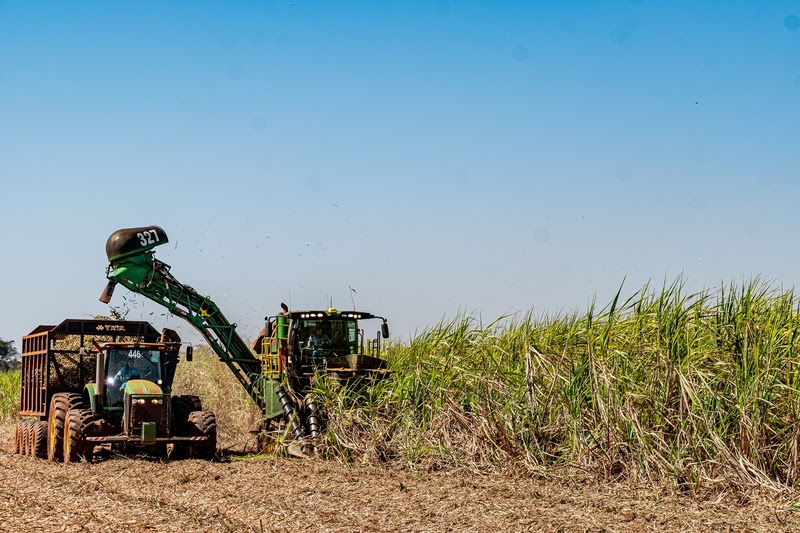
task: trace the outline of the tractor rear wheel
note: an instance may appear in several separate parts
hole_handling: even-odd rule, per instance
[[[217,433],[217,426],[215,414],[209,411],[195,411],[189,414],[189,420],[192,424],[191,433],[192,436],[202,436],[207,437],[206,440],[192,442],[189,449],[190,457],[195,458],[209,460],[213,459],[216,453]]]
[[[31,455],[40,458],[47,458],[48,453],[47,442],[47,435],[48,431],[47,422],[43,421],[35,421],[33,427],[33,443]]]
[[[63,461],[63,445],[67,414],[69,410],[79,408],[83,405],[80,394],[70,393],[57,393],[52,396],[48,424],[48,432],[47,439],[48,459],[51,461]]]
[[[63,440],[63,457],[65,462],[77,462],[84,458],[87,462],[91,462],[93,456],[94,442],[87,442],[85,438],[89,432],[89,428],[96,418],[93,412],[87,409],[73,409],[67,412],[67,422],[65,429]]]

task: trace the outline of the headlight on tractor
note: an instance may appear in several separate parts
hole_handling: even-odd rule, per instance
[[[151,400],[153,404],[162,404],[163,402],[163,400],[161,399],[155,398]]]

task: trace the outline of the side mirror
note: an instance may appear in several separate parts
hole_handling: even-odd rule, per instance
[[[267,337],[269,338],[273,336],[273,326],[272,322],[268,321],[267,320],[265,328],[266,336]]]
[[[383,322],[381,326],[381,331],[383,338],[388,338],[389,336],[389,332],[388,323],[384,322]]]
[[[192,361],[193,353],[193,348],[190,344],[186,349],[186,360],[187,362],[191,362]]]

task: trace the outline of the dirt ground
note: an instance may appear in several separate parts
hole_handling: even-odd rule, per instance
[[[33,531],[239,531],[596,531],[800,531],[800,493],[748,498],[721,497],[706,502],[663,489],[622,484],[601,484],[481,475],[430,474],[377,466],[343,466],[333,462],[251,458],[212,463],[190,460],[164,463],[144,458],[106,458],[94,464],[58,464],[11,454],[9,429],[0,427],[0,531],[18,532]]]

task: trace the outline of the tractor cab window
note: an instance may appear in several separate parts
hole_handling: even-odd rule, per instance
[[[355,321],[349,320],[336,320],[331,322],[331,326],[333,344],[338,347],[341,355],[346,355],[357,352],[357,326]]]
[[[296,334],[302,354],[306,357],[338,357],[357,352],[357,326],[354,321],[348,320],[326,319],[328,320],[304,320],[299,323],[296,329]]]
[[[113,349],[108,352],[106,371],[106,390],[108,406],[121,406],[123,401],[125,383],[132,379],[145,379],[159,385],[162,385],[161,364],[161,353],[157,350],[133,349]]]

